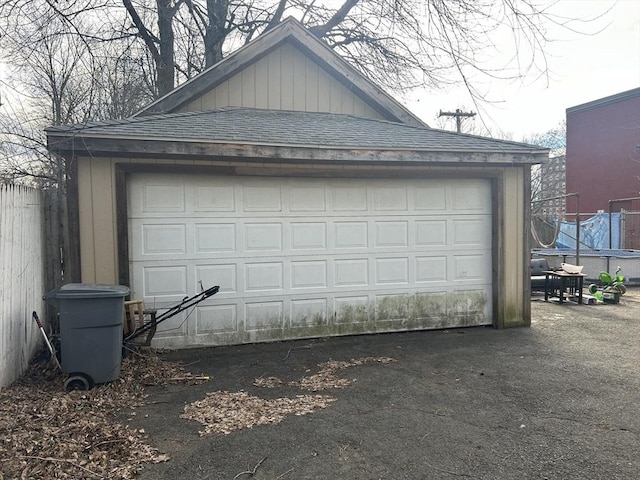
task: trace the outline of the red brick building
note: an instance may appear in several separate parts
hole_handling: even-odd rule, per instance
[[[567,133],[566,166],[566,192],[571,193],[579,193],[580,211],[586,213],[595,213],[599,210],[609,211],[609,200],[636,197],[640,197],[640,88],[630,90],[566,109]],[[640,200],[632,202],[616,202],[613,211],[628,210],[640,210]],[[567,212],[575,213],[575,201],[567,201]]]

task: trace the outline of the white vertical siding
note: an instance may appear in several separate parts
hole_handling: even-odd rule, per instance
[[[368,104],[346,86],[333,77],[316,63],[291,44],[285,44],[259,59],[200,97],[191,101],[178,111],[198,111],[232,107],[265,108],[279,110],[287,110],[349,114],[372,118],[384,118]]]
[[[40,191],[16,186],[0,186],[0,332],[0,387],[7,386],[23,373],[38,346],[41,337],[32,318],[32,311],[37,311],[41,316],[44,312],[42,298],[44,293],[42,207],[42,199]]]

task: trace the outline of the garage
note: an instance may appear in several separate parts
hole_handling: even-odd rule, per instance
[[[156,344],[171,347],[204,344],[229,344],[335,334],[391,331],[491,324],[491,183],[485,179],[365,179],[331,178],[237,177],[138,173],[129,177],[129,240],[131,283],[135,297],[158,309],[169,306],[202,287],[221,285],[220,293],[195,309],[162,324],[156,336]]]
[[[529,244],[531,166],[548,159],[548,150],[525,144],[434,129],[356,70],[294,19],[288,19],[129,118],[47,128],[48,149],[66,161],[69,253],[64,268],[70,282],[119,284],[131,287],[131,298],[159,312],[210,286],[220,285],[220,292],[189,311],[160,324],[152,345],[173,348],[201,345],[223,345],[300,338],[487,325],[503,328],[530,325]]]

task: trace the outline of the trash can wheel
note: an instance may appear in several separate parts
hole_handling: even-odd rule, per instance
[[[80,374],[71,374],[64,383],[64,391],[69,392],[76,390],[88,390],[92,388],[92,383],[90,379],[86,375]]]

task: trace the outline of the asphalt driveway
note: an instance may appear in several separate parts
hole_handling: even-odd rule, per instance
[[[146,404],[129,416],[128,423],[147,432],[151,444],[172,456],[167,463],[148,466],[141,474],[141,479],[438,479],[461,478],[494,479],[627,479],[640,478],[640,295],[634,290],[618,305],[580,306],[532,301],[532,327],[506,330],[480,328],[349,337],[169,352],[164,358],[185,363],[189,372],[211,376],[209,381],[199,385],[169,385],[150,388]],[[277,422],[235,429],[229,433],[198,433],[205,430],[202,422],[181,418],[185,406],[204,399],[213,391],[232,402],[231,415],[241,415],[241,395],[262,401],[293,401],[303,395],[319,395],[332,400],[310,412],[286,415]],[[316,391],[305,389],[301,379],[319,379],[328,365],[339,365],[328,382],[342,387]],[[349,363],[327,364],[331,360]]]

